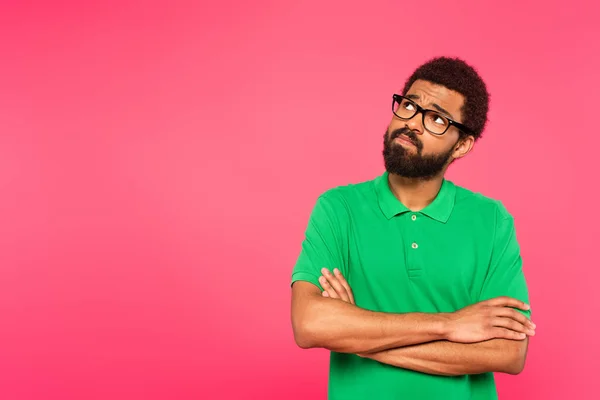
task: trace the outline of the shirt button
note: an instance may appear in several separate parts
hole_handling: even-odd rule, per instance
[[[415,216],[417,215],[412,215],[411,218],[414,222],[415,221],[417,217]]]
[[[412,243],[412,247],[413,249],[417,249],[418,248],[418,244],[416,243]]]

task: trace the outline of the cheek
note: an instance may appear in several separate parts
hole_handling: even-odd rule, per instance
[[[425,133],[418,138],[422,141],[423,146],[423,150],[422,152],[424,155],[429,154],[439,154],[448,152],[452,147],[452,143],[444,138],[435,136]]]

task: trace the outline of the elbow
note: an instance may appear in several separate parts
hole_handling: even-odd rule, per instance
[[[323,340],[327,331],[323,328],[327,325],[326,321],[327,309],[323,308],[322,303],[329,301],[322,298],[319,292],[305,294],[299,293],[292,297],[292,304],[291,321],[295,343],[302,349],[308,349],[312,348],[323,347]]]
[[[316,346],[314,340],[313,340],[307,335],[303,333],[295,333],[294,336],[295,342],[297,346],[303,349],[308,349],[315,348]]]
[[[524,370],[526,362],[526,358],[527,348],[526,344],[524,345],[515,346],[514,351],[507,352],[509,356],[505,363],[505,367],[503,372],[512,375],[516,375],[520,374]]]
[[[293,328],[294,338],[295,342],[300,348],[305,349],[320,347],[317,339],[318,337],[316,330],[313,328],[314,324],[304,320],[300,321],[294,320],[292,324]]]
[[[521,373],[524,370],[525,366],[525,359],[524,357],[520,357],[513,360],[509,363],[508,364],[505,372],[511,375],[517,375]]]

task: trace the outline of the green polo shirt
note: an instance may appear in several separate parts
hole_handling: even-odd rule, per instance
[[[321,268],[340,268],[352,288],[357,306],[368,310],[393,313],[430,312],[452,312],[480,301],[505,295],[529,302],[520,253],[512,217],[500,202],[457,186],[448,180],[444,180],[439,193],[431,204],[419,212],[411,212],[392,193],[388,184],[388,173],[373,180],[335,188],[327,191],[319,197],[311,214],[300,254],[292,273],[292,283],[299,280],[310,282],[322,289],[318,281]],[[387,365],[351,354],[330,352],[329,400],[374,399],[380,400],[391,399],[457,399],[485,400],[497,398],[493,373],[449,377],[424,374]]]

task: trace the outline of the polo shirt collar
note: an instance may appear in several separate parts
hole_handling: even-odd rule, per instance
[[[454,208],[456,188],[454,184],[444,178],[442,185],[438,194],[432,203],[419,212],[431,218],[444,223],[448,220]],[[384,174],[376,178],[375,187],[377,194],[380,209],[388,220],[395,216],[410,211],[407,207],[398,200],[392,192],[389,186],[388,179],[389,174],[386,170]]]

